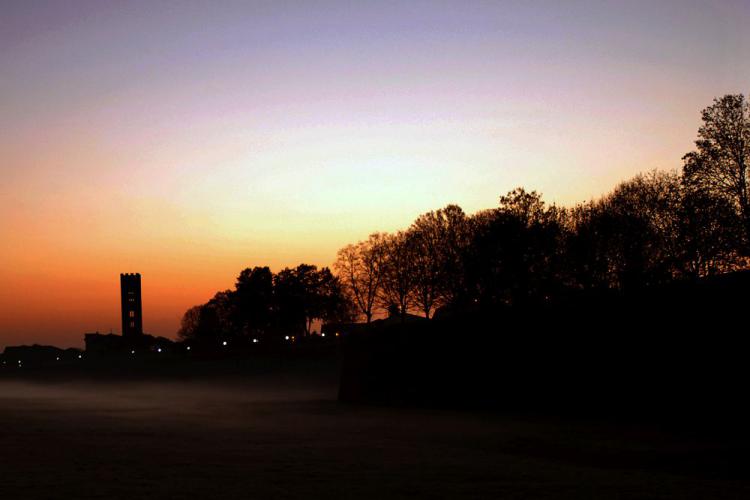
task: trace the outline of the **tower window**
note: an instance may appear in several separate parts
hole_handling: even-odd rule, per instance
[[[131,321],[130,324],[130,328],[135,328],[135,322]]]
[[[135,316],[135,311],[131,310],[130,312],[129,310],[129,316],[130,318],[134,318]]]

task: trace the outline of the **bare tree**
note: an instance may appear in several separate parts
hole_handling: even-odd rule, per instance
[[[353,245],[348,245],[339,251],[334,267],[346,291],[360,313],[365,316],[367,323],[370,323],[376,306],[382,280],[383,262],[383,244],[384,236],[380,233],[374,233],[366,240]]]
[[[413,234],[400,231],[398,233],[384,236],[382,243],[383,249],[383,263],[380,296],[381,306],[385,308],[396,306],[401,317],[405,317],[412,302],[413,292],[417,278],[414,259],[414,239]]]

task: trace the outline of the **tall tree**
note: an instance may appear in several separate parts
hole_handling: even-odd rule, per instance
[[[376,306],[379,292],[381,287],[383,266],[383,235],[379,233],[374,233],[367,240],[342,248],[338,253],[334,268],[337,272],[346,292],[357,309],[365,318],[367,323],[370,323]]]
[[[311,334],[313,323],[318,320],[339,320],[347,317],[348,305],[343,296],[342,288],[338,280],[327,267],[320,269],[313,265],[302,264],[293,269],[285,269],[278,273],[275,280],[275,288],[279,309],[278,313],[290,324],[293,329],[303,326],[300,332],[295,331],[291,333],[303,333],[307,336]]]
[[[417,275],[415,271],[414,240],[413,234],[401,231],[398,233],[385,235],[383,239],[383,262],[380,298],[382,307],[386,309],[393,306],[403,320],[412,302]]]
[[[735,206],[742,223],[745,253],[750,252],[750,244],[748,240],[750,233],[750,202],[748,189],[748,166],[750,166],[750,105],[742,94],[724,96],[714,100],[713,104],[702,111],[702,125],[699,129],[696,149],[684,156],[683,173],[687,183],[694,189],[704,190],[724,197]]]
[[[236,281],[236,296],[237,310],[234,321],[247,338],[261,337],[268,333],[272,325],[273,289],[273,274],[268,267],[256,267],[242,270]]]
[[[557,269],[561,230],[560,211],[554,206],[547,207],[538,193],[518,188],[501,197],[498,209],[481,212],[472,217],[473,233],[471,248],[471,256],[467,261],[467,280],[476,297],[484,304],[516,304],[534,300],[544,300],[550,296],[553,288],[561,279]]]
[[[470,220],[458,205],[449,205],[441,209],[423,214],[416,219],[409,231],[414,250],[414,266],[417,277],[413,294],[414,302],[428,318],[435,308],[448,304],[457,304],[467,299],[467,291],[464,266],[471,236]]]
[[[285,268],[275,274],[273,279],[274,293],[274,323],[276,332],[279,336],[284,335],[303,336],[306,331],[305,300],[305,287],[303,282],[306,278],[305,274],[309,271],[312,266],[303,265],[302,269]]]

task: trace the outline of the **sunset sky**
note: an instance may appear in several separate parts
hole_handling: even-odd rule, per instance
[[[148,333],[173,337],[184,310],[229,287],[243,267],[267,264],[275,270],[303,262],[330,266],[338,249],[375,231],[407,227],[418,214],[453,202],[470,212],[495,206],[499,195],[519,185],[543,192],[547,200],[567,205],[597,196],[638,171],[679,168],[699,126],[699,111],[719,95],[750,91],[750,1],[637,1],[519,2],[447,1],[302,2],[268,1],[4,1],[0,12],[0,345],[42,343],[79,347],[84,332],[119,330],[119,272],[139,272],[143,275],[144,327]]]

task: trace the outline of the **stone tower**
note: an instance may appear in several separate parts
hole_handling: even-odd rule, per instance
[[[122,321],[122,334],[124,339],[135,340],[143,335],[142,316],[141,289],[141,276],[138,272],[133,274],[128,273],[120,275],[121,293]]]

